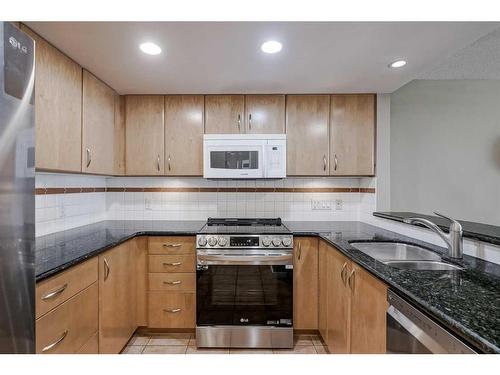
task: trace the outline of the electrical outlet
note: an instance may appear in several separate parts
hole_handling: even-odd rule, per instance
[[[331,202],[329,201],[324,201],[312,200],[311,202],[312,210],[331,210]]]
[[[335,210],[338,211],[342,211],[343,209],[343,200],[339,199],[336,199],[335,202]]]
[[[151,200],[148,198],[146,198],[145,201],[145,209],[148,210],[152,210],[151,204]]]

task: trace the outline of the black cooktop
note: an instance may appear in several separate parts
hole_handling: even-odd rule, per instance
[[[281,218],[208,218],[207,223],[198,233],[201,234],[291,234],[290,230],[282,224]]]

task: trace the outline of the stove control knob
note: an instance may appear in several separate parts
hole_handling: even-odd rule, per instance
[[[217,243],[217,238],[215,237],[209,237],[208,240],[208,245],[211,246],[215,246]]]
[[[282,240],[283,245],[286,247],[290,247],[292,243],[292,241],[290,237],[284,237]]]
[[[272,242],[275,247],[277,247],[281,245],[281,239],[277,237],[275,238],[273,238]]]
[[[198,245],[204,247],[205,245],[206,247],[207,241],[206,237],[202,236],[198,238]]]
[[[271,239],[268,237],[264,237],[262,240],[262,245],[266,247],[269,247],[271,244]]]
[[[226,246],[227,244],[227,239],[224,237],[219,237],[217,243],[218,241],[218,245],[221,246]]]

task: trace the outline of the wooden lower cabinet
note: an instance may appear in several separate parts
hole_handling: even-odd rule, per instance
[[[386,333],[387,285],[344,256],[340,251],[322,241],[319,246],[320,267],[319,276],[319,288],[320,292],[319,303],[319,329],[323,339],[327,344],[329,352],[335,354],[356,353],[360,354],[385,353],[386,349]],[[324,264],[326,258],[326,268]]]
[[[149,328],[174,328],[185,329],[194,328],[196,324],[196,292],[163,292],[149,291]]]
[[[293,321],[294,329],[299,330],[318,330],[318,237],[296,237],[294,240],[293,299]]]
[[[99,354],[98,337],[99,335],[97,331],[96,331],[92,337],[77,351],[77,354]]]

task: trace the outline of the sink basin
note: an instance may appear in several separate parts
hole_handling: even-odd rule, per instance
[[[350,245],[356,249],[377,260],[382,262],[389,261],[440,261],[441,259],[440,255],[434,252],[419,246],[404,243],[394,242],[352,242]]]
[[[386,261],[382,263],[400,269],[417,270],[445,271],[462,270],[463,268],[459,266],[444,262],[440,261]]]

